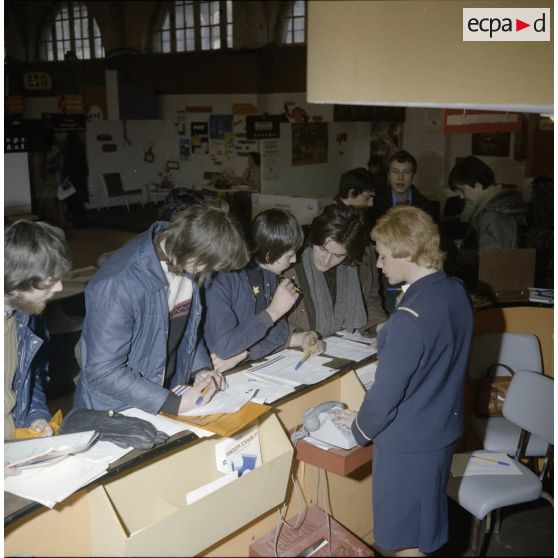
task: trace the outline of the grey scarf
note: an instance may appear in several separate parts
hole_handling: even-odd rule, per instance
[[[366,311],[364,305],[357,266],[338,265],[336,269],[336,297],[335,308],[323,273],[316,269],[312,256],[312,248],[307,246],[302,255],[302,262],[309,286],[316,313],[316,331],[324,337],[331,335],[340,330],[352,331],[361,327],[367,323]]]

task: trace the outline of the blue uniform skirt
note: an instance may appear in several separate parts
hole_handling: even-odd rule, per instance
[[[453,444],[442,449],[424,453],[394,453],[386,451],[375,445],[373,450],[372,485],[372,492],[375,544],[384,549],[419,548],[422,552],[431,553],[446,543],[448,539],[448,515],[446,490],[453,452]]]

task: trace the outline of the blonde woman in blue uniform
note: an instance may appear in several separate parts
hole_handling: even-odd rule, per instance
[[[405,282],[404,292],[396,309],[378,335],[378,354],[379,360],[375,382],[366,395],[358,414],[351,411],[340,412],[336,420],[342,424],[351,425],[354,436],[362,446],[374,442],[374,453],[372,479],[373,493],[374,539],[379,548],[393,550],[397,556],[419,556],[433,552],[445,544],[448,538],[448,524],[446,488],[455,441],[461,436],[463,429],[463,387],[472,333],[473,318],[469,298],[461,282],[446,275],[442,268],[443,255],[439,247],[439,232],[431,217],[422,210],[409,206],[401,206],[392,209],[378,221],[371,234],[378,253],[378,265],[392,284]]]

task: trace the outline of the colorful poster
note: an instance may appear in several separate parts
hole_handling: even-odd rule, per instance
[[[298,165],[319,164],[328,162],[328,127],[327,123],[300,123],[296,124],[292,124],[292,166]]]
[[[232,132],[233,126],[233,115],[210,115],[209,120],[209,138],[214,139],[223,140],[226,132]]]

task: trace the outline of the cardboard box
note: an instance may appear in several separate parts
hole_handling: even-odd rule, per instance
[[[273,208],[282,209],[291,212],[296,218],[301,225],[309,225],[315,217],[322,213],[324,207],[334,202],[333,197],[310,198],[306,197],[254,193],[252,196],[252,218],[265,210]]]
[[[187,507],[185,500],[186,493],[221,477],[215,466],[215,444],[219,439],[204,439],[194,445],[165,457],[141,469],[98,487],[90,493],[91,544],[93,556],[193,556],[282,503],[285,497],[292,461],[293,449],[275,414],[259,421],[259,432],[263,465]]]
[[[277,556],[286,557],[309,556],[313,549],[325,541],[329,542],[310,555],[318,557],[323,556],[376,556],[373,550],[334,519],[330,518],[331,528],[331,542],[328,534],[327,519],[325,512],[317,506],[311,506],[306,509],[306,515],[299,528],[295,530],[286,525],[282,527],[277,543],[277,555],[275,551],[275,541],[277,529],[271,531],[251,544],[249,550],[249,557],[262,557]],[[288,519],[288,524],[297,525],[298,515]],[[330,541],[332,549],[328,548]]]

